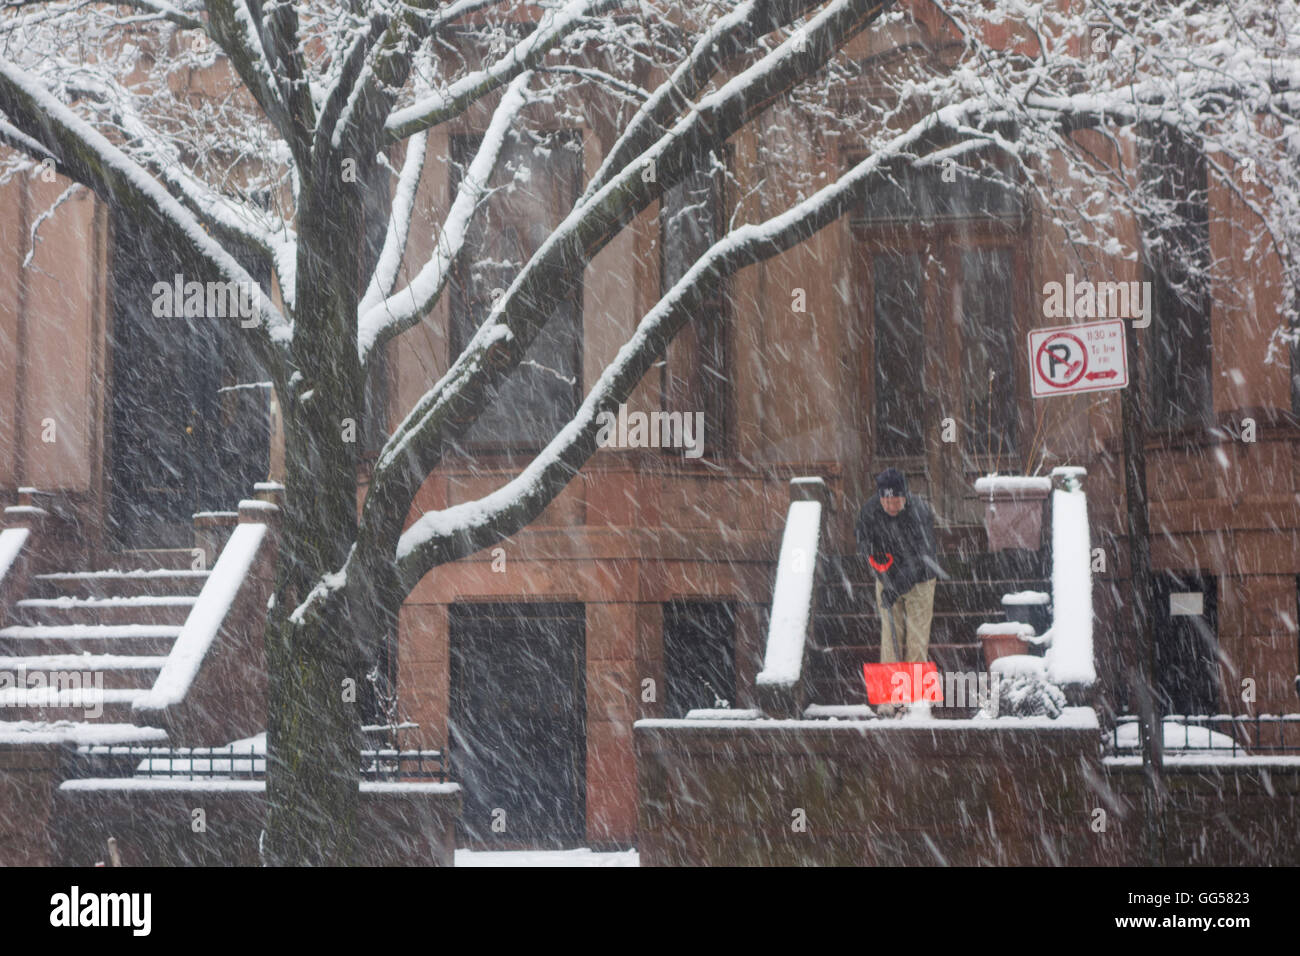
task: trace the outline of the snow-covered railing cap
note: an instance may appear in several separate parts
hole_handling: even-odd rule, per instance
[[[798,717],[803,707],[802,693],[804,661],[814,613],[814,594],[827,490],[824,480],[793,479],[790,484],[790,502],[778,560],[763,668],[756,678],[756,687],[762,707],[769,716]]]
[[[1031,590],[1010,593],[1004,594],[1001,599],[1001,605],[1006,606],[1036,606],[1049,604],[1052,596],[1046,592]]]
[[[826,505],[830,503],[829,489],[822,477],[798,477],[790,480],[790,500],[814,500],[819,501]]]
[[[1087,474],[1087,469],[1080,466],[1058,466],[1052,470],[1051,476],[1057,483],[1057,487],[1067,491],[1075,491],[1082,489],[1082,480]]]
[[[1054,616],[1051,631],[1053,638],[1045,657],[1048,675],[1053,682],[1066,687],[1067,695],[1082,700],[1096,681],[1093,639],[1092,550],[1086,496],[1080,481],[1084,469],[1068,467],[1055,469],[1052,474],[1065,484],[1053,492],[1052,509],[1052,585]]]
[[[1035,636],[1035,631],[1032,625],[1022,622],[990,622],[978,626],[976,631],[977,636],[1010,635],[1026,638]]]
[[[1002,497],[1031,498],[1045,498],[1052,488],[1052,478],[1043,476],[987,475],[977,479],[974,485],[977,494]]]

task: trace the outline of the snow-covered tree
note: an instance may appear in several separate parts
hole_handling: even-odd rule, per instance
[[[1011,0],[746,0],[736,3],[468,0],[135,0],[109,5],[70,0],[11,0],[0,22],[0,141],[12,150],[8,175],[51,168],[129,213],[140,229],[228,281],[254,283],[235,252],[252,250],[272,264],[272,282],[257,286],[259,324],[243,330],[275,386],[285,416],[286,502],[276,599],[268,620],[270,858],[283,863],[348,860],[355,838],[360,713],[338,691],[368,670],[406,595],[431,570],[500,541],[532,522],[596,451],[601,412],[616,410],[692,317],[713,281],[793,248],[877,191],[926,167],[1010,184],[1074,245],[1123,259],[1168,253],[1180,295],[1225,274],[1201,242],[1176,240],[1193,228],[1178,165],[1141,142],[1187,141],[1254,218],[1233,257],[1277,258],[1285,284],[1278,329],[1294,311],[1300,221],[1297,179],[1300,11],[1292,0],[1241,3],[1063,0],[1041,5]],[[598,251],[669,189],[711,162],[731,137],[772,112],[861,143],[865,157],[828,182],[808,173],[809,137],[771,135],[760,145],[796,199],[765,219],[738,203],[719,239],[696,257],[646,314],[571,417],[518,475],[482,499],[409,518],[418,488],[486,410]],[[342,423],[361,421],[367,380],[389,342],[427,317],[446,290],[507,151],[532,109],[568,110],[576,97],[603,104],[621,133],[562,220],[493,302],[480,327],[387,437],[358,510],[358,449]],[[424,262],[408,255],[431,131],[473,112],[484,118]],[[845,53],[851,43],[874,33],[871,57]],[[905,42],[914,22],[927,24],[928,45]],[[180,76],[209,77],[201,97]]]

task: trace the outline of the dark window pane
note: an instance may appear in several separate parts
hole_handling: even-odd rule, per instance
[[[1152,428],[1176,429],[1209,425],[1212,415],[1210,296],[1205,274],[1209,261],[1208,207],[1205,156],[1199,147],[1169,126],[1145,126],[1143,176],[1154,198],[1167,204],[1176,217],[1176,223],[1147,224],[1145,262],[1152,287],[1152,326],[1145,334],[1147,407]]]
[[[900,222],[918,223],[962,219],[996,219],[1014,223],[1021,221],[1025,214],[1023,196],[1005,179],[1005,175],[993,169],[977,175],[952,166],[949,176],[953,180],[945,183],[943,166],[928,166],[918,169],[907,167],[881,180],[869,193],[861,209],[859,223]]]
[[[1012,307],[1012,255],[1008,248],[967,250],[961,253],[960,313],[961,317],[961,369],[963,404],[963,427],[968,452],[993,455],[1008,454],[1015,449],[1017,418],[1014,372],[1015,319]]]
[[[699,311],[669,345],[663,380],[663,405],[665,412],[704,413],[704,452],[715,455],[726,450],[728,434],[728,329],[729,321],[725,280],[713,280],[707,285]],[[666,293],[723,234],[725,180],[720,169],[710,166],[692,171],[682,182],[664,192],[661,209],[662,260],[661,265],[662,291]]]
[[[507,140],[493,185],[501,187],[494,191],[471,225],[451,283],[452,343],[455,355],[461,351],[489,313],[495,290],[505,291],[522,268],[572,208],[582,181],[581,139],[569,130],[540,135],[523,132]],[[542,306],[550,310],[550,318],[527,352],[524,360],[489,398],[490,403],[465,438],[470,446],[539,449],[574,415],[581,397],[581,278],[572,283],[557,275],[554,282],[542,287]],[[479,137],[453,137],[453,189],[478,146]]]
[[[877,454],[890,456],[923,454],[924,449],[922,427],[924,412],[922,263],[919,255],[881,255],[873,258],[874,369],[875,399],[875,444]]]
[[[723,700],[727,706],[734,705],[736,686],[735,663],[735,629],[734,608],[730,603],[710,602],[673,602],[664,607],[664,660],[666,684],[665,714],[670,717],[681,718],[691,709],[718,707]]]

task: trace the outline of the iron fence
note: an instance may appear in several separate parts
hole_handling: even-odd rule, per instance
[[[1300,754],[1300,714],[1256,715],[1167,715],[1163,717],[1163,740],[1165,753],[1211,754],[1230,756]],[[1108,752],[1117,755],[1139,753],[1138,717],[1134,715],[1118,716],[1114,727],[1105,734]]]
[[[266,755],[244,747],[166,747],[94,745],[80,747],[68,756],[64,770],[64,779],[79,779],[97,777],[150,779],[225,780],[262,780],[266,773]],[[449,760],[442,750],[365,749],[360,752],[360,772],[363,780],[380,782],[421,781],[449,782],[452,778]]]

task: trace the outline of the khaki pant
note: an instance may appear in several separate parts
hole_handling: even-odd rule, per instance
[[[881,663],[899,662],[895,648],[904,653],[903,662],[923,662],[927,660],[936,581],[932,579],[918,584],[897,599],[891,609],[884,609],[881,582],[876,581],[876,599],[882,622]]]

